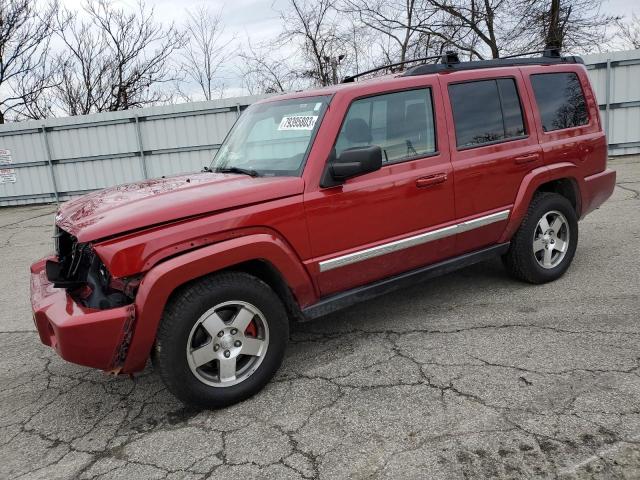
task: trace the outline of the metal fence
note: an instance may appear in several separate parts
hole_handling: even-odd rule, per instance
[[[613,156],[640,153],[640,50],[613,52],[583,56],[593,86],[601,109],[601,113],[609,144],[609,154]]]
[[[262,96],[253,96],[82,116],[50,119],[39,122],[24,122],[0,126],[0,206],[61,201],[94,190],[117,184],[178,173],[197,171],[208,164],[241,111]],[[609,142],[610,155],[640,154],[640,50],[584,56],[600,107]]]
[[[177,173],[199,171],[204,165],[208,165],[229,130],[242,110],[263,95],[156,107],[126,111],[7,124],[0,126],[0,206],[63,201],[90,191],[122,183]]]

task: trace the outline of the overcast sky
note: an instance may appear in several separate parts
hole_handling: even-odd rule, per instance
[[[281,22],[277,11],[285,9],[288,4],[288,0],[235,0],[231,1],[215,0],[204,1],[200,0],[145,0],[147,6],[154,8],[158,21],[167,23],[174,22],[179,25],[185,21],[186,11],[200,5],[205,5],[214,12],[221,11],[223,22],[225,26],[225,36],[230,38],[234,36],[242,43],[248,38],[255,44],[273,38],[281,32]],[[602,6],[603,13],[630,16],[633,10],[640,15],[640,0],[604,0]],[[226,92],[225,96],[241,95],[245,93],[240,87],[241,83],[235,70],[231,68],[225,75]],[[65,5],[71,9],[80,9],[84,0],[62,0]],[[112,0],[114,4],[130,8],[136,6],[136,0]]]
[[[158,14],[164,20],[174,20],[178,21],[184,17],[183,10],[197,5],[204,4],[215,10],[222,9],[225,22],[229,27],[239,31],[246,29],[251,33],[252,38],[264,36],[279,32],[279,23],[277,11],[287,5],[287,0],[235,0],[231,1],[211,0],[204,2],[200,0],[185,0],[178,2],[174,0],[147,0],[147,4],[155,7]],[[636,0],[604,0],[602,9],[612,14],[625,15],[630,13],[634,8],[640,13],[640,2]],[[135,0],[115,0],[114,4],[135,5]],[[82,0],[64,0],[67,5],[80,5]]]

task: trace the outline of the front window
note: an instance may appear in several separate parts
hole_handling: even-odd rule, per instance
[[[369,97],[357,100],[352,103],[346,116],[335,145],[338,158],[343,151],[355,148],[374,145],[382,147],[383,163],[396,163],[430,155],[436,153],[435,126],[430,87],[422,89],[403,91]]]
[[[215,171],[224,171],[230,169],[240,169],[264,176],[295,176],[300,175],[313,139],[318,128],[331,97],[327,96],[316,96],[296,99],[276,101],[251,105],[240,117],[214,158],[211,169]]]

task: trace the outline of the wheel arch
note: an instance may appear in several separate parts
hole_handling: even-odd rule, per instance
[[[554,192],[563,196],[569,200],[575,209],[577,217],[581,218],[583,185],[584,181],[578,173],[577,165],[569,162],[564,162],[550,166],[540,167],[529,172],[523,180],[518,191],[507,226],[499,240],[500,243],[509,241],[519,227],[531,201],[536,193],[541,191]]]
[[[249,274],[261,280],[274,290],[284,305],[288,315],[293,319],[299,321],[307,320],[306,319],[295,296],[282,273],[268,260],[262,258],[258,258],[232,265],[222,271],[237,271]]]
[[[548,181],[542,184],[535,190],[534,195],[538,192],[549,192],[556,193],[566,198],[571,203],[577,216],[580,217],[582,208],[578,185],[576,179],[572,177],[564,177]]]
[[[166,304],[175,292],[208,275],[223,271],[241,271],[254,275],[269,285],[283,301],[288,313],[293,312],[295,318],[301,307],[314,302],[316,297],[311,279],[302,263],[292,250],[283,240],[268,234],[255,234],[229,240],[195,250],[163,262],[150,270],[143,278],[135,300],[136,314],[136,323],[124,367],[122,372],[129,373],[144,368],[154,341],[159,323]]]

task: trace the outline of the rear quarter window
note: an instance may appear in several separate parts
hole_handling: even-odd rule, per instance
[[[576,127],[588,124],[589,120],[587,107],[579,77],[576,73],[567,72],[563,73],[533,74],[530,78],[536,101],[541,117],[543,130],[547,132]]]

